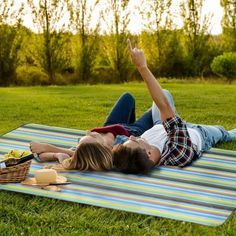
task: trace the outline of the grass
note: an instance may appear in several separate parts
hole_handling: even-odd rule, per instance
[[[236,213],[220,227],[214,228],[200,225],[161,218],[83,205],[52,199],[26,195],[12,192],[0,191],[0,235],[101,235],[187,235],[235,235],[236,229]],[[87,85],[54,87],[38,87],[0,88],[0,131],[1,135],[25,123],[34,123],[82,129],[86,130],[96,126],[101,126],[113,104],[121,93],[127,91],[131,92],[136,96],[137,116],[141,115],[151,105],[151,100],[143,83],[128,83],[123,85],[97,85],[91,86]],[[194,123],[216,124],[225,126],[226,129],[236,128],[236,85],[177,83],[171,83],[163,83],[163,87],[171,91],[175,99],[177,109],[182,118]],[[218,147],[228,149],[236,150],[236,141],[225,144],[219,144]]]

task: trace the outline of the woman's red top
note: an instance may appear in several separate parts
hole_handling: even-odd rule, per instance
[[[114,124],[114,125],[105,126],[103,127],[95,128],[91,130],[92,132],[105,133],[109,133],[109,132],[113,134],[115,138],[118,135],[125,135],[129,137],[130,135],[129,131],[123,126],[118,124]]]

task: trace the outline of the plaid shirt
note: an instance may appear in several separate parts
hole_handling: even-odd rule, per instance
[[[186,125],[179,117],[175,116],[175,117],[167,119],[166,121],[163,121],[163,125],[167,133],[168,140],[165,144],[161,157],[159,164],[159,165],[163,165],[180,166],[182,167],[187,165],[191,163],[192,161],[198,157],[198,155],[194,147],[194,145],[191,141]]]

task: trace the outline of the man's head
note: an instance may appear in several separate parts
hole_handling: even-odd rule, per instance
[[[146,173],[156,164],[158,164],[160,157],[160,153],[158,149],[149,144],[143,139],[138,137],[130,136],[129,140],[128,140],[124,143],[113,148],[113,163],[116,168],[120,171],[124,173],[131,173],[135,174],[140,173]]]

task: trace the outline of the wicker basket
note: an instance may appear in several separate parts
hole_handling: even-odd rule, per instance
[[[24,180],[28,174],[32,159],[21,164],[13,166],[0,169],[0,183],[9,183],[20,182]]]

